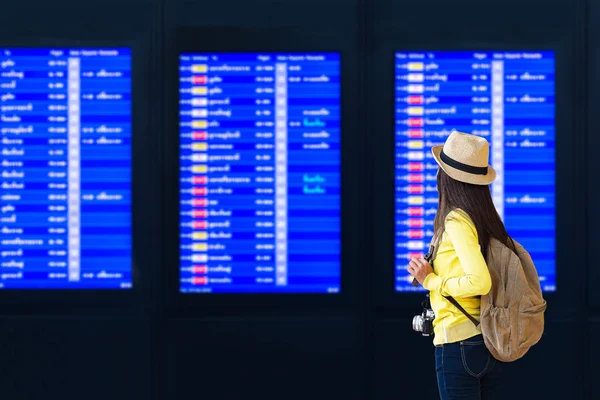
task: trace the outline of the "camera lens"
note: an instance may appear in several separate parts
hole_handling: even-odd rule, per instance
[[[412,326],[414,331],[421,332],[422,332],[423,328],[423,317],[418,315],[413,317]]]

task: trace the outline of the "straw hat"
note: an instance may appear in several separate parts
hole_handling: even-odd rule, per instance
[[[443,146],[434,146],[431,150],[434,157],[439,166],[453,179],[466,183],[477,185],[490,185],[496,178],[496,171],[488,164],[489,156],[489,145],[486,139],[475,135],[463,133],[453,130]]]

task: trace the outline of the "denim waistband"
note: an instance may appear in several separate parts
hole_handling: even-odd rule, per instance
[[[466,341],[470,341],[475,340],[483,341],[483,338],[482,334],[479,334],[474,336],[460,341],[449,343],[440,344],[436,344],[435,347],[442,347],[452,345],[456,345]]]

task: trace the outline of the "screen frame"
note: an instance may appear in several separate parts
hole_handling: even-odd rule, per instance
[[[558,132],[572,132],[576,113],[572,104],[576,94],[572,87],[574,69],[569,65],[572,48],[567,37],[548,43],[524,40],[520,45],[495,42],[479,43],[468,42],[442,43],[434,46],[429,43],[418,45],[406,45],[394,40],[385,40],[374,58],[374,64],[384,64],[386,79],[381,79],[375,83],[377,90],[386,94],[374,105],[380,107],[382,115],[381,126],[377,131],[382,133],[375,138],[374,148],[388,146],[392,151],[380,153],[381,161],[376,163],[375,186],[379,189],[375,192],[374,213],[379,228],[374,230],[374,250],[376,273],[376,303],[379,308],[410,309],[418,311],[424,292],[395,292],[395,213],[395,160],[395,118],[394,114],[395,106],[395,56],[397,52],[442,51],[553,51],[555,58],[555,127],[556,131],[555,170],[556,199],[555,210],[555,232],[556,254],[555,261],[556,291],[543,293],[548,302],[560,304],[560,308],[569,309],[571,304],[576,304],[578,294],[570,288],[569,279],[563,268],[570,262],[570,253],[567,249],[576,247],[575,239],[559,227],[574,225],[580,227],[572,229],[583,229],[583,221],[573,212],[569,213],[569,205],[576,204],[583,195],[580,185],[576,190],[568,191],[572,177],[578,175],[574,169],[577,143],[570,136]],[[391,104],[385,104],[386,98]]]
[[[600,216],[597,211],[597,206],[600,202],[600,188],[598,184],[600,180],[600,169],[597,165],[597,150],[600,145],[600,135],[590,133],[599,131],[600,125],[599,115],[590,111],[587,116],[587,151],[585,168],[588,172],[587,185],[589,191],[586,211],[589,218],[586,241],[587,241],[586,251],[587,259],[592,260],[595,256],[596,247],[600,241],[600,232],[596,227],[600,224]],[[600,7],[594,6],[588,8],[589,12],[586,23],[588,31],[589,65],[587,65],[588,77],[587,109],[592,110],[597,110],[600,104],[600,75],[597,71],[600,64],[600,30],[598,25],[592,22],[600,18]],[[600,270],[588,264],[588,270],[586,278],[588,285],[586,296],[586,303],[588,307],[596,312],[600,312],[600,291],[596,290],[600,283]]]
[[[355,288],[357,264],[351,262],[356,246],[352,246],[352,239],[348,233],[356,227],[356,222],[344,217],[350,214],[356,208],[356,199],[350,199],[353,184],[350,178],[353,174],[346,152],[348,148],[356,148],[357,131],[351,122],[352,117],[348,110],[358,100],[344,88],[352,78],[351,53],[340,38],[332,37],[320,40],[313,35],[306,35],[290,29],[198,28],[182,27],[177,30],[176,48],[169,57],[169,95],[168,107],[169,135],[167,168],[165,186],[165,204],[167,240],[167,254],[165,263],[168,267],[168,302],[170,306],[243,308],[252,307],[285,307],[344,306],[356,301]],[[341,243],[340,272],[340,291],[336,293],[181,293],[179,285],[180,270],[179,261],[179,110],[179,56],[183,53],[255,53],[277,53],[335,53],[340,55],[340,105],[341,109],[340,170]],[[218,37],[219,41],[207,42],[198,41],[198,37]]]
[[[139,40],[76,40],[68,38],[54,38],[50,39],[20,40],[11,41],[5,40],[0,41],[0,48],[22,49],[47,48],[79,49],[86,48],[130,49],[131,65],[131,181],[131,196],[132,200],[131,215],[131,242],[132,256],[131,261],[132,287],[125,289],[91,289],[81,288],[39,289],[0,289],[0,305],[47,307],[71,307],[107,305],[132,305],[142,297],[142,275],[138,260],[140,250],[147,246],[143,243],[144,238],[136,234],[136,220],[143,218],[140,208],[143,198],[143,189],[138,185],[134,185],[134,181],[146,167],[142,157],[143,153],[135,150],[143,139],[142,135],[138,131],[139,127],[144,125],[142,117],[149,112],[144,109],[146,105],[143,86],[141,80],[134,78],[145,72],[146,67],[143,63],[142,55],[146,52]]]

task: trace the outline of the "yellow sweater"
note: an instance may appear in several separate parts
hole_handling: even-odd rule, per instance
[[[434,261],[434,273],[429,274],[424,281],[423,286],[430,291],[431,306],[436,316],[434,322],[434,344],[452,343],[470,338],[480,333],[476,328],[474,324],[443,296],[452,296],[462,305],[465,310],[478,319],[480,314],[480,296],[488,293],[491,288],[491,277],[479,245],[477,231],[472,221],[463,210],[454,210],[447,215],[445,223],[445,231],[440,240],[436,257]]]

